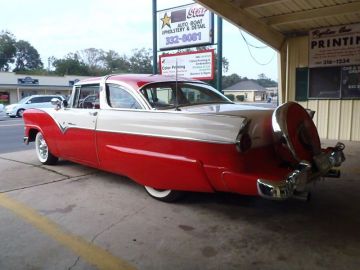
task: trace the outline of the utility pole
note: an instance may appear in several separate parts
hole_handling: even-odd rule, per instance
[[[218,14],[217,17],[217,90],[221,92],[222,92],[222,16],[221,18]]]
[[[156,24],[157,20],[157,0],[153,0],[152,3],[152,13],[153,23],[152,27],[153,35],[153,74],[157,74],[158,73],[157,62],[157,28]]]

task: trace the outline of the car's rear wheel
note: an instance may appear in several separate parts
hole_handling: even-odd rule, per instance
[[[48,146],[42,133],[40,132],[39,131],[36,135],[35,142],[37,156],[40,162],[45,165],[51,165],[56,164],[57,160],[58,162],[58,157],[54,156],[49,150]]]
[[[170,189],[166,190],[162,190],[153,188],[148,186],[144,186],[145,189],[150,196],[158,200],[166,202],[171,202],[175,201],[179,199],[183,196],[183,192],[179,191],[171,190]]]
[[[17,117],[22,117],[25,110],[23,109],[19,109],[17,112]]]

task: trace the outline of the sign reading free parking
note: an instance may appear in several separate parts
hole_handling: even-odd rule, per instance
[[[158,20],[158,35],[159,49],[164,50],[213,44],[213,21],[214,15],[206,8],[198,4],[189,4],[191,5],[180,6],[180,7],[158,11],[157,16]]]
[[[183,77],[201,80],[212,80],[214,77],[214,49],[209,49],[211,50],[206,50],[194,52],[188,52],[182,53],[161,55],[159,58],[160,66],[160,72],[162,75]]]

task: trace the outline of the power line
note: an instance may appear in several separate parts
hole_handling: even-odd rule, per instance
[[[249,43],[245,37],[240,29],[239,30],[241,35],[247,45],[251,47],[259,49],[264,49],[269,47],[265,45],[263,46],[257,46]]]
[[[241,30],[239,30],[241,35],[244,40],[247,47],[249,53],[251,57],[257,64],[265,66],[271,63],[275,56],[275,51],[273,54],[271,58],[268,62],[264,63],[259,62],[254,56],[251,51],[250,47],[252,47],[258,49],[264,49],[269,47],[267,46],[256,46],[252,44],[249,43],[243,34]]]

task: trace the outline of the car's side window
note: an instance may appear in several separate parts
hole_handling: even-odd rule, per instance
[[[31,99],[26,103],[30,103],[28,104],[32,103],[31,104],[37,103],[41,103],[42,101],[41,102],[41,97],[35,97]]]
[[[73,103],[73,108],[92,109],[98,109],[99,107],[99,84],[93,84],[91,85],[83,85],[79,87],[76,88],[75,95]]]
[[[176,91],[176,86],[172,87],[168,85],[155,85],[157,86],[148,87],[141,90],[142,93],[149,102],[152,107],[159,109],[166,109],[175,107],[177,103],[182,104],[189,103],[184,95],[180,90],[180,85],[179,87],[179,91]]]
[[[108,103],[111,107],[115,108],[134,109],[142,109],[141,105],[137,102],[135,98],[126,90],[122,87],[118,85],[112,84],[107,84],[107,91]]]
[[[51,99],[55,97],[53,96],[44,96],[46,97],[42,97],[41,102],[45,103],[46,102],[51,102]]]

